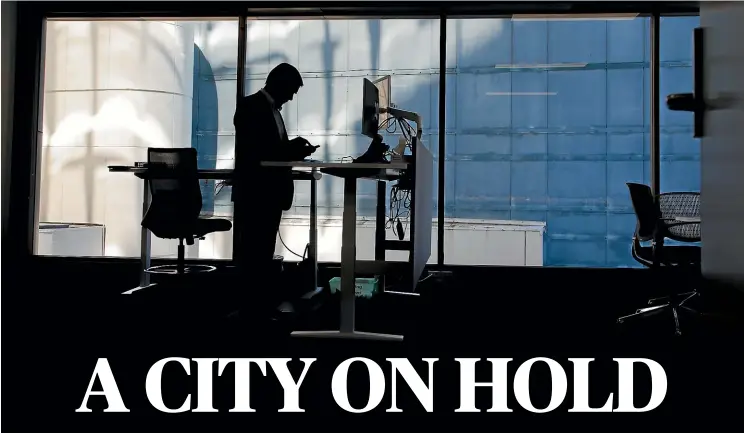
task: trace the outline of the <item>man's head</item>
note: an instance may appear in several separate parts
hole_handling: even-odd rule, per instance
[[[273,98],[278,109],[285,103],[292,100],[294,96],[303,85],[303,81],[300,72],[293,66],[287,63],[281,63],[270,71],[266,80],[266,90]]]

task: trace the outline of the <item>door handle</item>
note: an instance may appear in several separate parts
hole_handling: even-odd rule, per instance
[[[667,107],[673,111],[685,111],[694,113],[694,124],[693,137],[698,138],[702,137],[704,133],[704,115],[707,108],[704,95],[704,71],[703,64],[704,42],[704,29],[700,27],[694,29],[693,34],[693,93],[689,93],[671,94],[667,96],[666,101]]]

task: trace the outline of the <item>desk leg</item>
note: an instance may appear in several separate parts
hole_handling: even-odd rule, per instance
[[[313,267],[313,290],[309,291],[302,296],[303,299],[310,299],[321,292],[322,292],[322,288],[318,283],[318,260],[317,237],[317,180],[314,176],[310,181],[310,211],[309,234],[309,249],[308,253]],[[314,175],[317,169],[313,169],[313,173]]]
[[[385,181],[379,180],[377,182],[376,208],[375,231],[375,261],[386,261],[386,221],[387,223],[386,207],[387,199],[386,201],[387,184]],[[386,282],[386,278],[384,273],[376,276],[378,279],[378,283],[382,289],[382,292],[385,292]]]
[[[357,179],[352,177],[345,178],[341,262],[341,274],[340,289],[341,293],[340,312],[340,331],[302,331],[292,332],[293,336],[360,339],[390,341],[402,341],[404,336],[373,333],[355,331],[355,303],[356,299],[355,290],[356,244],[356,203]]]
[[[341,294],[340,325],[340,329],[342,333],[353,333],[355,330],[355,303],[356,299],[355,290],[356,240],[356,193],[358,180],[348,176],[345,180],[344,193],[344,206],[342,224],[341,272],[340,290]]]
[[[314,275],[314,287],[318,288],[318,263],[317,228],[317,179],[311,179],[310,204],[310,214],[309,253],[312,258],[312,262],[314,269],[313,273]]]
[[[131,294],[139,290],[154,286],[150,281],[150,274],[145,271],[150,267],[151,259],[151,235],[149,230],[144,227],[141,227],[141,242],[140,273],[140,286],[122,293],[123,294]],[[148,181],[144,179],[143,204],[142,218],[143,218],[148,209],[150,202],[150,190]]]

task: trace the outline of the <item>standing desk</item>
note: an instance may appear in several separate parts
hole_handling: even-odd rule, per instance
[[[323,176],[316,169],[309,172],[293,171],[293,178],[297,180],[311,180],[310,250],[315,264],[315,286],[318,287],[317,280],[317,244],[317,211],[317,181]],[[151,235],[148,229],[141,227],[140,270],[140,285],[122,293],[130,294],[149,287],[155,286],[150,280],[150,274],[146,271],[151,265]],[[150,205],[151,195],[148,181],[156,176],[168,176],[162,170],[158,170],[156,175],[145,167],[131,166],[109,166],[109,171],[131,173],[144,181],[142,215],[143,219]],[[197,173],[199,179],[220,180],[231,180],[233,176],[233,169],[199,169]]]
[[[386,270],[385,251],[390,250],[410,250],[411,284],[415,286],[431,254],[433,158],[430,152],[419,141],[415,153],[414,163],[401,162],[385,163],[348,163],[309,161],[287,162],[261,162],[264,167],[291,167],[295,169],[307,169],[320,170],[326,168],[331,168],[348,171],[348,175],[340,175],[344,180],[344,206],[342,222],[340,326],[338,330],[308,331],[296,331],[291,334],[300,337],[345,338],[390,341],[402,341],[404,336],[356,331],[355,326],[355,308],[356,296],[355,285],[357,272],[384,275]],[[414,168],[414,183],[411,209],[412,219],[410,241],[389,241],[385,239],[385,199],[386,193],[385,182],[400,178],[396,171],[409,169]],[[359,179],[369,179],[378,181],[375,256],[375,261],[356,261],[356,244],[357,184]],[[379,174],[372,176],[356,176],[354,171],[380,169]]]

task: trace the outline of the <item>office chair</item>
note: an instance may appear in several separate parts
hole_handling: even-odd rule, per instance
[[[216,267],[207,265],[185,265],[185,243],[193,246],[195,239],[203,239],[206,234],[222,231],[229,231],[232,227],[232,223],[225,219],[199,217],[202,207],[202,198],[197,169],[197,153],[195,148],[148,148],[148,167],[153,176],[148,179],[151,193],[151,202],[141,224],[159,238],[179,240],[177,263],[173,265],[164,265],[148,268],[147,272],[157,274],[179,275],[214,271]]]
[[[646,185],[635,183],[627,183],[633,208],[637,218],[637,223],[632,242],[631,253],[634,259],[645,266],[654,269],[662,266],[692,269],[699,268],[701,260],[701,248],[697,246],[675,245],[664,245],[664,240],[669,239],[679,242],[700,242],[700,223],[680,221],[675,218],[688,217],[699,217],[699,193],[689,192],[673,192],[660,194],[657,202],[650,187]],[[675,333],[680,336],[679,314],[683,312],[695,315],[701,314],[684,304],[698,295],[697,291],[678,294],[674,293],[664,297],[649,300],[649,307],[639,309],[633,314],[619,318],[616,322],[623,323],[628,320],[647,317],[668,311],[672,312],[675,322]],[[640,242],[650,242],[650,246],[643,246]]]

